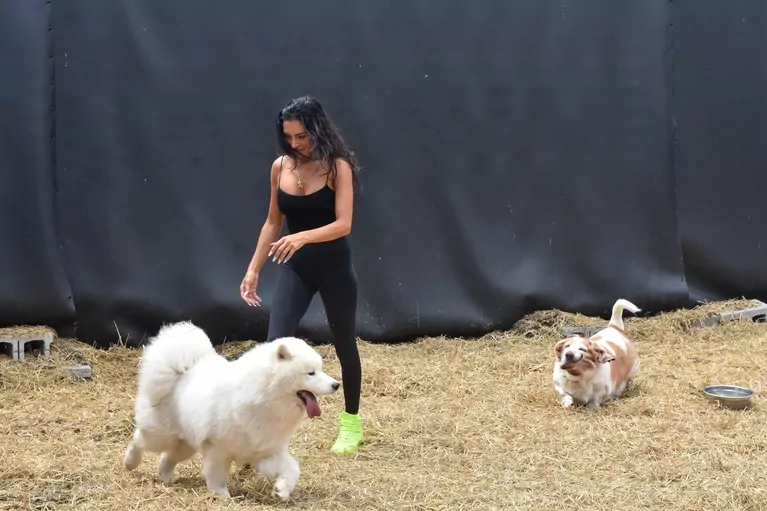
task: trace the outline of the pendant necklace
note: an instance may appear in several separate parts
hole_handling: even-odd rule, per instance
[[[297,167],[291,170],[297,178],[297,184],[299,188],[299,189],[303,189],[303,185],[301,176],[300,175],[297,171]],[[316,173],[319,169],[319,163],[315,172]]]

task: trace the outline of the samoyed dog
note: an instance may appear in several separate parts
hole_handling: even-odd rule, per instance
[[[207,334],[190,322],[180,322],[162,327],[145,349],[139,366],[137,395],[135,402],[135,428],[122,462],[127,470],[137,469],[145,451],[161,454],[157,477],[167,484],[173,482],[175,466],[200,452],[203,460],[202,472],[209,490],[222,497],[229,497],[228,480],[231,463],[249,464],[275,482],[272,494],[286,502],[296,486],[300,473],[298,461],[289,453],[289,441],[306,415],[311,419],[322,414],[316,396],[332,394],[339,389],[340,383],[322,371],[322,357],[302,339],[287,337],[257,345],[233,362],[216,353]]]

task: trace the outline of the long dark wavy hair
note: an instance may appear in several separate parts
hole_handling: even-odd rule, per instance
[[[336,159],[340,158],[346,161],[352,169],[354,182],[357,182],[360,169],[355,153],[343,139],[335,125],[330,120],[321,104],[316,98],[307,95],[293,99],[279,111],[276,127],[279,146],[282,152],[292,158],[295,162],[299,162],[299,155],[286,140],[283,130],[283,122],[287,120],[293,120],[301,122],[311,138],[312,143],[311,156],[315,159],[328,165],[328,171],[334,179],[337,173]]]

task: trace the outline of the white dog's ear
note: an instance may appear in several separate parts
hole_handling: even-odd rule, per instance
[[[277,355],[279,360],[284,361],[288,361],[292,359],[292,356],[287,347],[283,344],[281,344],[278,348]]]

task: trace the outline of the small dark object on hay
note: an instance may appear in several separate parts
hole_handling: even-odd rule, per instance
[[[80,366],[69,367],[68,371],[71,375],[81,379],[92,379],[92,368],[88,365],[82,365]]]
[[[753,401],[754,392],[748,388],[730,385],[709,385],[702,390],[709,400],[720,403],[722,406],[736,410],[741,410],[750,407]]]

